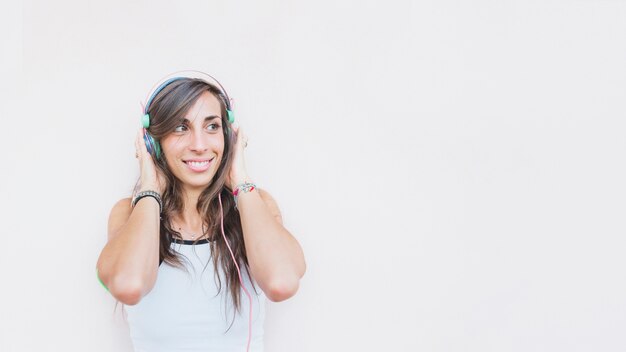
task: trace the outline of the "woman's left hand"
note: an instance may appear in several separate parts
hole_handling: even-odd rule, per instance
[[[248,138],[244,133],[240,126],[232,126],[233,129],[236,135],[236,142],[234,146],[234,153],[233,160],[231,168],[229,172],[228,185],[233,189],[238,185],[247,181],[250,182],[247,173],[245,165],[244,154],[244,149],[247,145]]]

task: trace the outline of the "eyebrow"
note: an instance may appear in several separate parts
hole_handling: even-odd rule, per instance
[[[207,122],[216,119],[221,119],[220,116],[215,115],[211,115],[204,118],[204,122]],[[186,118],[183,118],[182,121],[186,123],[188,123],[191,121]]]

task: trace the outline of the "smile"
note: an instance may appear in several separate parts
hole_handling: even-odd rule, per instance
[[[201,159],[185,160],[184,162],[188,167],[191,170],[195,172],[203,172],[207,170],[214,159],[215,158],[211,159]]]

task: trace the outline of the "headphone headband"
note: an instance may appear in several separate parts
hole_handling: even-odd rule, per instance
[[[216,78],[205,72],[196,70],[181,70],[167,75],[162,78],[152,87],[151,92],[147,97],[146,102],[143,106],[143,114],[147,116],[149,107],[152,101],[161,90],[171,83],[177,80],[187,78],[196,79],[200,79],[208,83],[211,83],[219,88],[225,99],[228,121],[233,124],[234,120],[234,115],[231,106],[231,99],[223,86]]]

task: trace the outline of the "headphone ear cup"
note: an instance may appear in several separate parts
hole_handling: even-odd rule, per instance
[[[236,134],[233,129],[232,126],[228,126],[227,128],[226,126],[226,137],[228,141],[231,148],[233,147],[236,142]]]
[[[148,130],[144,130],[144,139],[146,147],[148,151],[152,156],[155,160],[161,159],[160,158],[161,152],[161,148],[159,142],[154,139],[147,131]]]
[[[155,146],[155,151],[156,159],[159,160],[160,160],[161,156],[161,147],[159,142],[152,137],[151,137]]]

